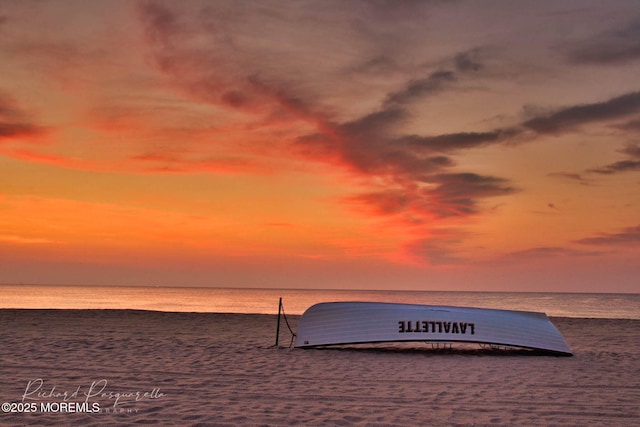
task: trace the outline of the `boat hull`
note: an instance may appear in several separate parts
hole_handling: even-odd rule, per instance
[[[299,322],[295,346],[301,348],[336,345],[390,342],[405,342],[416,341],[444,343],[474,343],[539,350],[564,355],[572,355],[572,352],[561,334],[544,313],[476,308],[369,302],[336,302],[317,304],[309,308],[302,316]]]

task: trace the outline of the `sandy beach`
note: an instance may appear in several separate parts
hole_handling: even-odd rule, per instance
[[[276,315],[174,313],[120,310],[0,310],[0,402],[8,402],[0,416],[0,425],[115,425],[138,424],[179,425],[443,425],[519,425],[632,426],[640,422],[640,320],[552,318],[574,352],[574,358],[534,355],[520,351],[433,350],[429,347],[303,350],[288,348],[290,338],[284,325],[278,348],[274,347]],[[288,316],[295,331],[297,316]]]

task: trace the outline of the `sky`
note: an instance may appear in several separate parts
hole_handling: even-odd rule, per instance
[[[640,292],[640,10],[636,1],[411,1],[407,0],[299,1],[83,1],[0,1],[0,283],[354,289],[579,292]]]

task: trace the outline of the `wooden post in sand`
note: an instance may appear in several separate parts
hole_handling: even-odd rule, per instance
[[[280,297],[279,300],[278,314],[277,321],[277,330],[275,344],[276,348],[278,346],[279,338],[280,321],[282,304],[282,297]]]

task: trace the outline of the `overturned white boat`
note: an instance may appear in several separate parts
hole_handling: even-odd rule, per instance
[[[337,345],[394,342],[469,343],[502,347],[513,347],[543,351],[570,356],[572,352],[561,334],[544,313],[478,308],[370,302],[333,302],[317,304],[307,309],[299,321],[296,337],[295,347],[304,348]]]

